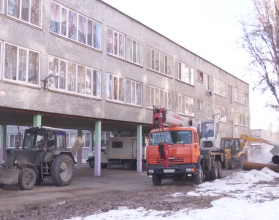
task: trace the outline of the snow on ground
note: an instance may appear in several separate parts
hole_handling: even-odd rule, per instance
[[[279,178],[279,174],[272,171],[265,167],[263,170],[259,171],[254,170],[247,172],[244,171],[235,173],[222,179],[216,180],[212,182],[207,182],[196,187],[196,190],[187,193],[174,194],[171,196],[183,198],[183,196],[189,196],[193,197],[198,196],[220,196],[221,198],[211,202],[212,207],[205,209],[188,210],[186,206],[185,209],[177,212],[148,210],[142,208],[134,209],[130,209],[126,207],[121,207],[117,210],[110,210],[109,212],[101,213],[97,213],[93,215],[82,218],[80,217],[73,218],[70,220],[104,220],[141,219],[146,220],[157,219],[155,220],[166,219],[188,220],[202,219],[209,220],[214,219],[233,220],[237,219],[240,220],[278,218],[279,214],[279,188],[275,182],[275,178]]]

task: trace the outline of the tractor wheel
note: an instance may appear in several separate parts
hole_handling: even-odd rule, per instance
[[[222,178],[222,166],[220,161],[216,161],[218,174],[218,178]]]
[[[53,183],[58,186],[66,186],[70,184],[72,180],[74,171],[74,166],[73,161],[71,157],[67,155],[59,155],[53,162],[51,166],[51,175]]]
[[[194,183],[195,185],[199,185],[199,184],[203,183],[204,175],[202,166],[200,166],[199,173],[194,176]]]
[[[24,168],[26,169],[21,170],[19,174],[19,176],[18,185],[21,190],[31,190],[35,186],[37,178],[36,173],[33,169],[29,168]]]
[[[241,155],[238,160],[238,168],[241,169],[242,169],[243,165],[243,162],[246,162],[246,157],[243,155]]]
[[[160,176],[154,175],[152,177],[152,181],[154,186],[158,186],[161,185],[162,179]]]
[[[235,167],[235,161],[234,163],[233,159],[230,159],[228,162],[228,170],[234,169]]]
[[[214,163],[212,167],[211,168],[210,174],[211,178],[211,180],[214,180],[218,178],[218,169],[217,164],[214,160],[213,164]]]
[[[124,165],[124,169],[128,170],[132,170],[133,168],[133,166],[132,161],[128,160],[125,161],[123,167]]]
[[[94,160],[90,160],[89,164],[90,166],[90,168],[94,169],[95,168],[95,164]]]

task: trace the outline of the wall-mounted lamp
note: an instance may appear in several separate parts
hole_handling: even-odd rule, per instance
[[[45,90],[47,79],[51,77],[58,77],[61,75],[58,73],[53,73],[55,74],[51,74],[43,80],[44,82],[44,90]]]

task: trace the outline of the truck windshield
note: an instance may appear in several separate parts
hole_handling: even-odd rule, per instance
[[[157,145],[161,142],[165,142],[169,144],[191,144],[192,142],[192,131],[184,130],[180,131],[169,131],[152,133],[150,137],[150,140],[149,145],[153,146],[155,145]]]
[[[214,137],[214,123],[212,122],[203,122],[201,125],[201,133],[202,138],[205,138]]]

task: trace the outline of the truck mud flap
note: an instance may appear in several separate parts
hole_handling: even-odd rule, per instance
[[[11,184],[17,184],[18,182],[19,170],[17,169],[10,169],[0,168],[0,184],[10,185]]]

